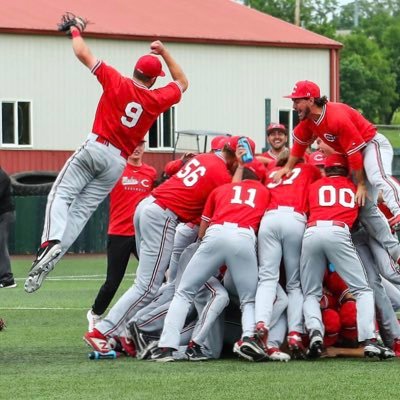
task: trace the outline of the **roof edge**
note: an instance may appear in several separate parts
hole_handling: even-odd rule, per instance
[[[315,43],[311,44],[295,42],[277,42],[229,39],[225,39],[197,37],[178,37],[170,36],[148,35],[133,35],[106,33],[85,32],[85,37],[90,38],[96,38],[118,40],[147,41],[160,40],[165,42],[211,44],[224,45],[250,46],[261,47],[309,48],[330,49],[340,49],[344,46],[342,44],[331,39],[333,43],[329,44]],[[29,34],[34,35],[57,36],[64,36],[64,34],[56,32],[52,30],[23,29],[5,28],[0,28],[0,33],[7,34],[17,34],[24,35]]]

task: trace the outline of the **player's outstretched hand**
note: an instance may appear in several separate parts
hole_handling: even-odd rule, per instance
[[[150,46],[151,53],[158,55],[163,55],[166,49],[164,45],[161,41],[158,40],[151,43]]]

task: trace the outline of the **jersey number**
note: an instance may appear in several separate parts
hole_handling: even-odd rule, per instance
[[[277,182],[272,182],[268,183],[267,188],[274,188],[281,184],[284,185],[289,185],[293,183],[294,181],[299,175],[301,171],[301,169],[299,168],[294,168],[292,171],[292,175],[288,178],[284,180],[281,179]],[[271,180],[277,171],[273,171],[269,176],[270,179],[271,177]]]
[[[243,201],[242,196],[242,187],[240,186],[233,186],[234,193],[234,197],[231,201],[232,204],[243,204],[243,203],[250,206],[250,207],[255,208],[255,204],[254,201],[256,194],[256,189],[254,188],[247,189],[248,198],[247,199]]]
[[[331,206],[338,203],[344,207],[349,208],[354,208],[355,202],[355,194],[351,189],[347,188],[336,188],[330,185],[325,186],[320,186],[318,193],[319,206]]]
[[[188,162],[185,165],[176,175],[177,177],[182,179],[185,186],[190,187],[196,184],[200,176],[204,176],[206,172],[206,168],[203,166],[201,166],[199,160],[193,159]]]
[[[125,109],[125,116],[121,116],[121,123],[125,126],[129,128],[133,127],[137,124],[140,117],[143,111],[143,109],[141,105],[135,102],[131,102],[129,103],[128,103]]]

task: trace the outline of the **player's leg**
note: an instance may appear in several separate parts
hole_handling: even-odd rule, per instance
[[[271,324],[273,308],[273,304],[276,298],[276,290],[279,279],[280,266],[282,257],[282,227],[281,222],[282,213],[275,211],[270,211],[262,218],[258,235],[258,261],[259,265],[258,282],[255,304],[255,316],[257,327],[257,334],[264,347],[266,347],[268,335],[268,330]]]
[[[400,216],[400,185],[398,181],[392,177],[393,148],[387,138],[378,133],[372,141],[368,143],[363,152],[364,162],[364,167],[368,181],[370,182],[372,186],[382,191],[384,200],[395,217]]]
[[[15,287],[16,285],[13,274],[11,269],[11,265],[8,247],[8,239],[10,230],[12,225],[15,221],[15,211],[10,211],[0,214],[0,284],[5,285],[2,287]]]
[[[286,290],[288,297],[288,305],[287,314],[289,335],[292,332],[303,333],[303,315],[302,308],[297,306],[303,303],[304,300],[300,282],[300,258],[306,220],[304,216],[297,213],[291,213],[284,226],[283,245],[283,257],[286,275]]]
[[[166,210],[161,209],[158,205],[151,203],[146,206],[142,211],[141,220],[141,236],[142,234],[140,257],[138,268],[136,274],[136,280],[133,286],[127,290],[111,309],[108,314],[99,325],[98,330],[105,336],[119,334],[124,332],[126,322],[140,309],[150,303],[153,299],[162,283],[166,269],[168,265],[171,253],[174,234],[177,223],[175,218]]]
[[[286,362],[290,360],[290,355],[283,352],[280,349],[285,338],[288,329],[288,325],[286,312],[283,312],[275,323],[271,323],[271,327],[269,332],[267,346],[267,351],[268,359],[274,361],[282,361]]]
[[[321,233],[324,229],[317,227],[307,228],[304,234],[302,250],[300,262],[300,278],[304,296],[303,313],[304,311],[305,326],[310,336],[310,344],[306,355],[311,358],[318,358],[322,353],[322,349],[324,330],[320,305],[320,300],[322,296],[323,278],[326,268],[327,262],[323,248],[323,243],[325,239]]]
[[[202,285],[213,275],[217,273],[219,266],[224,264],[224,258],[222,250],[227,237],[218,226],[210,226],[198,249],[189,262],[183,274],[177,289],[165,320],[164,327],[159,343],[160,348],[178,349],[179,345],[179,337],[191,304],[194,298]]]

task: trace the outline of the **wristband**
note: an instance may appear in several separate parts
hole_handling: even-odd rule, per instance
[[[72,38],[80,37],[81,35],[79,30],[78,29],[74,29],[71,33]]]

